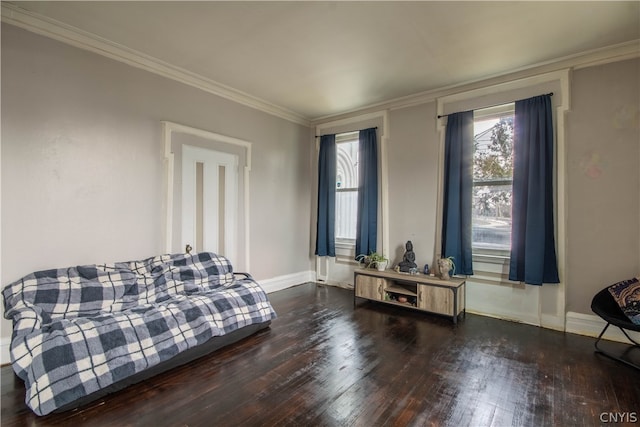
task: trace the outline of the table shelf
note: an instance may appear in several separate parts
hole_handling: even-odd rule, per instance
[[[386,287],[385,290],[389,292],[393,292],[393,293],[411,296],[417,296],[417,285],[413,284],[414,290],[411,290],[401,286],[395,284],[391,284]]]
[[[368,269],[357,269],[354,273],[354,305],[357,298],[362,298],[398,306],[411,308],[417,310],[449,316],[456,324],[459,314],[466,314],[466,280],[459,278],[452,278],[448,280],[443,280],[430,276],[418,274],[414,275],[395,272],[390,270],[380,271]],[[396,299],[406,297],[408,302],[401,302]]]

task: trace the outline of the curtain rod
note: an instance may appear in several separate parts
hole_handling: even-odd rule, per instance
[[[506,104],[508,104],[508,102],[504,103],[502,103],[483,107],[480,109],[490,108]],[[438,115],[437,117],[438,119],[449,116],[450,115],[456,113],[450,113],[448,114]],[[552,92],[551,92],[544,95],[553,96],[554,93]]]
[[[345,133],[358,132],[363,129],[359,129],[359,130],[350,131],[346,131],[340,132],[340,134]],[[326,135],[316,135],[315,138],[318,138]],[[373,129],[378,129],[377,125],[376,127],[373,127]],[[365,128],[368,129],[372,129],[370,128]]]

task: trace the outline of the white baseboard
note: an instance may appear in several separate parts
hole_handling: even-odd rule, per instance
[[[345,289],[354,290],[354,288],[353,284],[348,282],[342,281],[336,281],[330,280],[325,282],[321,281],[317,281],[317,283],[326,284],[324,285],[330,286],[337,287]]]
[[[586,314],[574,312],[567,312],[566,321],[566,332],[582,335],[596,337],[600,334],[606,323],[603,319],[595,315]],[[617,327],[610,326],[605,334],[603,338],[608,340],[629,343],[628,339],[624,335]],[[627,331],[632,338],[637,341],[640,341],[640,333],[629,331]]]
[[[1,338],[0,341],[0,365],[10,364],[11,363],[10,356],[10,345],[11,339],[9,338]]]
[[[564,318],[555,315],[549,314],[541,314],[540,319],[540,326],[545,328],[565,332],[565,324],[566,322]]]
[[[493,318],[506,321],[531,325],[540,327],[540,323],[538,318],[534,316],[528,316],[521,313],[517,313],[506,311],[496,311],[488,312],[490,311],[474,308],[468,308],[464,311],[473,314]]]
[[[260,280],[256,280],[268,294],[270,293],[288,288],[297,285],[307,282],[315,281],[315,272],[309,270],[276,277],[275,278]]]

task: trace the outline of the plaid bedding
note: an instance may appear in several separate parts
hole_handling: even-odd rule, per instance
[[[220,336],[248,325],[273,320],[276,315],[262,288],[252,279],[235,279],[230,262],[223,257],[210,253],[165,255],[140,261],[74,267],[33,273],[7,286],[3,291],[6,318],[13,320],[13,332],[10,351],[13,368],[17,375],[25,381],[27,405],[38,415],[44,415],[75,400],[173,357],[181,352],[199,345],[216,336]]]

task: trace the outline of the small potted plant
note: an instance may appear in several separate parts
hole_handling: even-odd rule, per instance
[[[369,256],[359,255],[356,259],[364,263],[366,268],[376,268],[380,271],[385,270],[388,263],[388,259],[384,257],[385,256],[376,252],[372,252]]]

